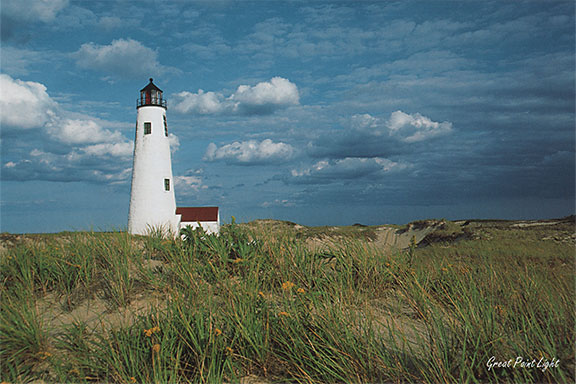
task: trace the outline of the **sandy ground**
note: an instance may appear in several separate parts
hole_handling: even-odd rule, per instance
[[[387,251],[403,250],[409,248],[413,238],[416,244],[420,243],[428,234],[432,233],[440,223],[434,222],[428,226],[421,228],[417,228],[413,226],[409,226],[407,230],[400,230],[396,228],[387,226],[383,226],[375,228],[376,234],[376,240],[368,240],[370,245],[382,250]],[[341,236],[336,235],[334,236],[327,236],[308,238],[306,241],[307,248],[313,251],[321,251],[337,245],[344,240]]]

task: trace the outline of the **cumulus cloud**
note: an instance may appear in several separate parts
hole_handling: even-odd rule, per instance
[[[409,114],[399,110],[390,114],[388,118],[366,114],[353,115],[350,119],[350,128],[331,135],[319,137],[308,144],[307,151],[310,156],[318,158],[326,158],[364,157],[369,158],[381,157],[388,158],[413,153],[428,145],[428,141],[439,137],[448,135],[454,131],[451,121],[437,122],[418,113]]]
[[[23,81],[16,79],[4,74],[0,74],[0,121],[3,127],[10,127],[26,129],[33,128],[37,128],[43,126],[55,112],[57,105],[50,97],[45,86],[40,83],[29,81]]]
[[[299,91],[295,84],[284,78],[278,77],[274,77],[270,81],[260,82],[254,86],[244,85],[240,85],[234,93],[228,97],[218,92],[207,92],[200,90],[196,93],[186,92],[181,92],[175,95],[174,109],[181,113],[188,113],[209,115],[210,114],[268,114],[285,107],[299,104]]]
[[[376,136],[388,135],[406,143],[411,143],[425,140],[437,136],[446,134],[452,132],[452,123],[446,121],[441,123],[432,121],[429,117],[424,116],[418,113],[410,114],[398,110],[392,113],[387,121],[367,114],[354,115],[351,120],[351,125],[353,130]]]
[[[151,74],[160,74],[176,70],[159,64],[157,52],[132,39],[118,39],[113,41],[108,45],[99,45],[92,43],[86,43],[81,46],[79,50],[72,55],[79,67],[92,70],[105,72],[119,76],[132,77],[147,76]]]
[[[82,152],[88,155],[97,156],[99,157],[108,156],[124,158],[131,158],[133,153],[133,149],[134,147],[133,142],[125,141],[126,142],[108,143],[96,144],[87,146],[80,149]]]
[[[204,160],[209,161],[217,161],[221,160],[231,164],[248,165],[258,164],[279,163],[291,159],[295,153],[295,149],[290,145],[282,142],[276,143],[269,139],[260,142],[253,140],[241,142],[236,142],[218,147],[214,143],[210,143],[205,153]]]
[[[118,142],[124,140],[123,136],[120,132],[103,129],[95,120],[69,119],[54,119],[47,124],[47,131],[52,135],[54,139],[66,144],[86,144],[103,143]]]
[[[16,161],[9,161],[2,166],[2,179],[23,181],[32,180],[60,181],[65,182],[85,181],[95,183],[113,183],[126,182],[130,176],[131,168],[126,158],[122,161],[118,156],[124,156],[126,145],[108,145],[89,146],[63,155],[35,149],[30,152],[28,158]],[[112,161],[103,161],[110,157]]]
[[[207,186],[203,185],[203,179],[199,176],[174,176],[175,186],[175,190],[177,190],[179,195],[188,195],[194,192],[197,192],[202,189],[207,189]]]
[[[2,129],[38,129],[34,138],[42,141],[40,145],[35,141],[25,142],[20,139],[21,135],[7,135],[5,146],[11,146],[13,140],[19,141],[12,151],[8,151],[8,160],[3,164],[1,176],[5,180],[31,180],[113,182],[125,182],[130,174],[130,161],[133,149],[133,142],[127,139],[120,131],[105,128],[116,124],[87,116],[80,117],[63,109],[49,97],[46,87],[39,83],[14,79],[7,75],[0,75],[0,100]],[[178,138],[171,134],[170,139],[174,150],[178,148]]]
[[[268,112],[280,107],[299,104],[299,94],[297,86],[286,79],[279,77],[274,77],[268,82],[261,82],[252,87],[245,85],[239,86],[236,92],[230,97],[235,103],[235,107],[239,109],[245,109],[250,112]]]
[[[373,178],[379,178],[388,173],[405,169],[410,168],[409,164],[399,162],[395,162],[385,158],[355,158],[349,157],[344,159],[334,160],[323,160],[316,163],[311,167],[299,170],[292,170],[290,176],[286,181],[290,183],[315,184],[325,184],[368,177]]]
[[[225,100],[223,94],[212,92],[204,92],[201,88],[197,93],[193,93],[185,91],[176,94],[174,98],[175,100],[173,109],[181,113],[189,113],[207,115],[220,113],[224,111],[230,111],[233,106],[230,102]]]
[[[386,125],[392,136],[398,137],[400,140],[408,143],[422,141],[434,137],[446,134],[452,131],[452,123],[446,121],[441,123],[435,122],[428,118],[418,113],[412,114],[407,114],[401,111],[394,111],[391,115]]]

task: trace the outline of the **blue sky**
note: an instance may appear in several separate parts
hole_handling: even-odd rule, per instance
[[[0,93],[1,121],[1,230],[12,232],[45,232],[88,229],[101,230],[126,228],[128,208],[137,93],[153,77],[167,99],[176,198],[179,206],[220,205],[222,220],[285,219],[308,225],[328,225],[401,223],[424,218],[548,218],[574,214],[575,184],[575,13],[573,1],[215,1],[144,1],[2,0]]]

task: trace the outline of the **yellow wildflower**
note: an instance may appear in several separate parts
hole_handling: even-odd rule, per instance
[[[302,288],[298,288],[297,291],[298,293],[303,294],[305,293],[305,290]]]
[[[39,358],[43,360],[48,358],[49,357],[53,355],[49,352],[45,351],[40,351],[42,352],[38,352]]]
[[[282,284],[282,289],[285,290],[289,290],[294,287],[295,284],[289,281],[287,281]]]
[[[506,310],[503,306],[499,305],[496,305],[494,308],[496,311],[500,316],[504,316],[506,314]]]
[[[233,349],[229,347],[226,347],[226,352],[227,354],[231,354],[233,353]]]
[[[154,353],[158,353],[160,350],[160,345],[158,344],[154,344],[152,348],[152,350]]]
[[[261,291],[259,291],[258,294],[260,296],[263,298],[265,297],[264,293]]]
[[[448,269],[444,267],[443,268],[442,266],[441,271],[446,272],[448,271]]]
[[[389,263],[385,263],[386,267],[390,267],[392,265]]]
[[[278,316],[283,316],[287,317],[291,316],[286,312],[282,311],[278,313]]]
[[[236,264],[241,262],[244,260],[241,258],[236,258],[238,259],[234,259],[232,262]]]
[[[215,327],[214,334],[215,336],[219,336],[223,333],[222,332],[220,329],[216,328]]]
[[[130,382],[132,383],[136,383],[137,381],[135,377],[130,377]]]
[[[146,337],[150,337],[153,336],[151,335],[160,331],[160,328],[157,326],[156,326],[149,329],[145,329],[144,332]]]

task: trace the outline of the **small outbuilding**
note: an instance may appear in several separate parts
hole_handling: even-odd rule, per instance
[[[201,227],[206,233],[213,234],[218,234],[220,229],[220,224],[219,207],[176,207],[176,215],[180,215],[180,229],[190,226],[194,229]]]

